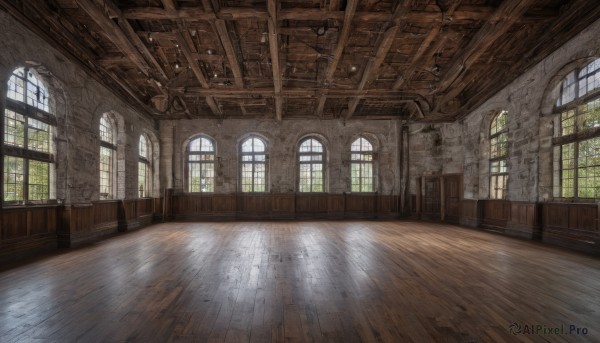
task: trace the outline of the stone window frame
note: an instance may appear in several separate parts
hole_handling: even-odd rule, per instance
[[[508,144],[508,110],[501,110],[495,113],[490,123],[488,132],[489,136],[489,198],[496,200],[504,200],[507,198],[508,190],[508,180],[509,176],[508,167],[508,157],[509,153]],[[502,127],[499,128],[498,125],[503,124],[498,122],[502,115],[506,117],[505,121]],[[494,151],[502,150],[501,145],[505,145],[503,152],[499,152],[498,155],[494,155]],[[498,186],[501,179],[503,182],[503,187]]]
[[[327,179],[328,168],[327,164],[328,158],[328,150],[323,138],[314,134],[310,134],[303,137],[299,140],[296,149],[297,159],[296,157],[298,178],[297,176],[296,184],[297,190],[300,193],[325,193],[328,189],[328,177]],[[302,165],[309,165],[311,170],[310,185],[310,190],[306,191],[301,189],[301,181],[302,177],[300,169]],[[322,190],[318,191],[313,190],[312,173],[312,166],[316,164],[321,164],[321,184]],[[300,150],[303,144],[310,140],[313,140],[321,144],[322,152],[305,151],[305,152]],[[302,161],[302,157],[310,157],[319,156],[321,161],[313,161],[312,159],[308,161]]]
[[[600,144],[600,58],[595,58],[578,67],[569,69],[560,81],[556,92],[553,110],[556,120],[552,141],[553,159],[553,196],[556,200],[580,202],[595,201],[600,198],[600,191],[597,187],[600,183],[600,177],[583,178],[579,176],[582,170],[589,168],[600,172],[600,164],[594,161],[595,165],[582,167],[580,163],[580,154],[583,143],[595,141],[596,146]],[[565,87],[572,88],[573,97],[564,101]],[[589,77],[595,77],[596,89],[589,90]],[[580,192],[584,188],[591,190],[594,196],[584,196]],[[590,113],[589,109],[592,105],[592,112],[597,112],[595,120],[588,118]],[[584,178],[591,182],[591,187],[581,187]],[[600,160],[600,153],[589,157],[596,160]],[[581,84],[585,84],[585,93],[581,91]],[[570,187],[564,186],[567,180],[571,181]],[[593,65],[597,68],[590,71],[588,67]]]
[[[349,145],[349,169],[350,193],[359,193],[372,194],[377,192],[378,188],[378,184],[377,169],[378,165],[377,161],[378,153],[377,155],[378,145],[376,139],[371,139],[364,134],[353,137]],[[353,191],[353,182],[352,169],[355,164],[361,165],[367,164],[371,166],[371,177],[372,191],[366,191],[362,189],[362,182],[359,182],[360,187],[360,191]],[[352,150],[352,144],[361,139],[363,139],[369,143],[371,147],[371,151],[362,151],[364,150],[356,151]],[[354,155],[364,155],[356,160]],[[370,155],[370,161],[362,159]],[[361,175],[358,179],[365,179]]]
[[[191,137],[187,142],[185,150],[185,160],[184,177],[186,185],[185,189],[189,193],[215,193],[216,189],[217,161],[217,143],[215,139],[205,134],[201,134]],[[193,164],[198,166],[201,172],[204,166],[212,165],[212,190],[202,191],[202,188],[198,191],[192,191],[192,186],[190,178],[191,176],[190,169]],[[204,139],[209,141],[212,146],[212,151],[201,151],[203,150],[195,151],[191,151],[191,146],[194,141]],[[198,156],[198,161],[192,161],[191,156]]]
[[[141,133],[139,138],[138,151],[138,197],[140,198],[151,197],[153,190],[153,151],[152,142],[149,136],[145,133]],[[140,181],[140,176],[144,175],[144,180],[143,185]],[[143,146],[145,153],[141,150]],[[141,144],[143,139],[145,144]],[[142,173],[142,168],[144,169]]]
[[[4,113],[2,117],[3,122],[2,127],[4,139],[2,146],[2,166],[3,180],[6,172],[5,158],[21,159],[23,163],[23,172],[15,175],[21,177],[23,181],[15,181],[15,184],[20,184],[22,188],[23,199],[6,200],[6,186],[4,180],[2,184],[2,206],[49,204],[56,204],[56,148],[55,137],[57,129],[57,119],[50,105],[51,98],[47,81],[38,73],[36,69],[28,66],[21,66],[13,69],[6,85]],[[46,180],[41,185],[47,185],[47,199],[31,199],[30,192],[30,178],[32,174],[30,168],[31,162],[40,162],[48,165]],[[23,117],[23,142],[22,146],[7,143],[5,133],[6,135],[7,116],[10,112]],[[29,130],[39,130],[39,124],[48,128],[48,147],[46,152],[30,147]],[[20,94],[23,99],[13,99]],[[35,87],[35,92],[29,87]],[[21,89],[22,93],[16,92]],[[14,97],[10,96],[11,91]]]
[[[239,179],[238,183],[239,189],[241,193],[256,194],[267,193],[270,191],[269,174],[270,161],[269,160],[269,141],[264,137],[255,133],[244,135],[238,144],[238,164],[239,162],[238,175]],[[243,144],[250,139],[257,139],[263,143],[264,147],[264,153],[256,152],[243,152]],[[264,164],[264,190],[255,190],[254,173],[256,165]],[[244,164],[250,164],[252,167],[251,177],[252,181],[252,189],[248,191],[244,191],[243,173]],[[264,161],[256,161],[257,156],[264,155]],[[251,156],[252,161],[242,161],[247,156]]]

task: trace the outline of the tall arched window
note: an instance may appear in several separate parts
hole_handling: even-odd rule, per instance
[[[556,110],[559,114],[560,123],[557,127],[554,140],[554,196],[573,199],[600,199],[600,58],[580,69],[572,71],[562,82],[559,97],[556,104]]]
[[[240,147],[241,183],[241,188],[242,192],[267,192],[267,181],[266,144],[262,139],[257,136],[250,136],[242,142]]]
[[[100,135],[99,183],[100,199],[111,199],[115,198],[116,184],[115,168],[116,162],[116,133],[117,133],[115,121],[111,114],[105,113],[100,119],[99,131]]]
[[[306,138],[301,141],[298,150],[299,175],[298,184],[298,188],[299,192],[323,192],[325,187],[324,185],[325,165],[326,158],[324,146],[320,141],[315,138]]]
[[[373,146],[365,137],[360,137],[351,144],[351,192],[375,192],[374,162],[374,151]]]
[[[142,133],[139,140],[139,150],[138,173],[138,187],[139,197],[146,197],[151,196],[152,192],[152,149],[150,141],[146,135]]]
[[[55,158],[54,143],[52,139],[56,124],[56,118],[50,113],[48,91],[43,82],[37,78],[33,71],[28,68],[17,68],[9,79],[6,105],[4,119],[4,140],[3,149],[4,157],[3,180],[4,194],[3,199],[5,203],[44,202],[55,198],[54,182]]]
[[[213,140],[205,136],[201,136],[191,141],[188,146],[188,156],[187,160],[188,166],[188,192],[214,192],[215,180],[215,145]]]
[[[508,150],[508,130],[507,121],[508,115],[507,111],[500,111],[493,119],[490,128],[490,157],[489,161],[490,169],[490,199],[505,199],[507,194],[508,176],[507,162]]]

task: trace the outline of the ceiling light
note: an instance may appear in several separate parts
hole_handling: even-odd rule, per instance
[[[322,26],[318,27],[317,31],[317,35],[321,36],[325,34],[326,30],[325,26]]]
[[[261,44],[265,44],[267,41],[267,32],[263,32],[261,37],[260,42]]]
[[[206,52],[208,55],[212,55],[216,52],[212,49],[206,49]]]
[[[215,73],[213,74],[214,78],[217,78],[219,76],[217,75],[219,74]]]
[[[175,63],[175,69],[179,69],[180,67],[180,63],[181,62],[177,61]]]
[[[353,65],[353,66],[350,67],[350,72],[353,73],[357,71],[357,67]]]
[[[439,65],[435,64],[432,68],[431,70],[433,74],[438,75],[440,73],[441,69],[441,67]]]

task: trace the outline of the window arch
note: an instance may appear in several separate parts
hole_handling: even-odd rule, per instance
[[[146,134],[141,134],[139,141],[139,149],[138,172],[138,187],[139,197],[148,197],[152,195],[153,167],[152,169],[153,153],[152,148],[150,140]]]
[[[256,135],[252,135],[240,143],[240,181],[242,192],[267,192],[267,153],[266,155],[267,146],[265,141]]]
[[[116,136],[117,134],[115,118],[109,113],[105,113],[101,116],[99,125],[100,143],[99,183],[100,199],[105,200],[114,198],[116,189],[116,180],[115,171],[117,146],[116,145]]]
[[[364,137],[358,137],[351,145],[351,192],[374,192],[375,190],[374,157],[374,149],[372,143]]]
[[[325,171],[326,151],[321,141],[313,137],[309,137],[300,141],[298,149],[298,162],[299,166],[298,189],[299,192],[325,192]]]
[[[491,123],[489,132],[490,142],[490,156],[489,160],[490,172],[490,199],[505,199],[507,194],[508,176],[508,169],[507,165],[508,155],[508,128],[507,124],[508,116],[508,112],[504,110],[495,115]]]
[[[560,94],[556,104],[556,110],[560,123],[555,129],[554,148],[554,197],[577,199],[600,199],[600,59],[597,59],[582,68],[574,70],[563,79],[560,89]]]
[[[46,202],[55,198],[55,184],[54,180],[55,164],[55,156],[53,136],[56,126],[56,118],[50,112],[48,91],[43,81],[38,78],[33,70],[26,67],[22,67],[14,70],[8,82],[8,87],[6,105],[4,117],[3,172],[3,201],[8,204],[15,203]]]
[[[187,157],[188,169],[188,192],[214,192],[215,182],[215,161],[216,149],[214,140],[206,136],[201,136],[192,140],[188,145],[188,153]]]

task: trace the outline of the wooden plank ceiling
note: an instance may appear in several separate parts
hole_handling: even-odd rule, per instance
[[[529,67],[542,59],[600,16],[600,2],[593,0],[220,0],[54,0],[43,1],[0,0],[0,6],[78,61],[95,77],[133,105],[157,119],[200,118],[272,118],[277,120],[297,118],[332,119],[374,119],[397,118],[423,122],[452,121],[465,115]]]

